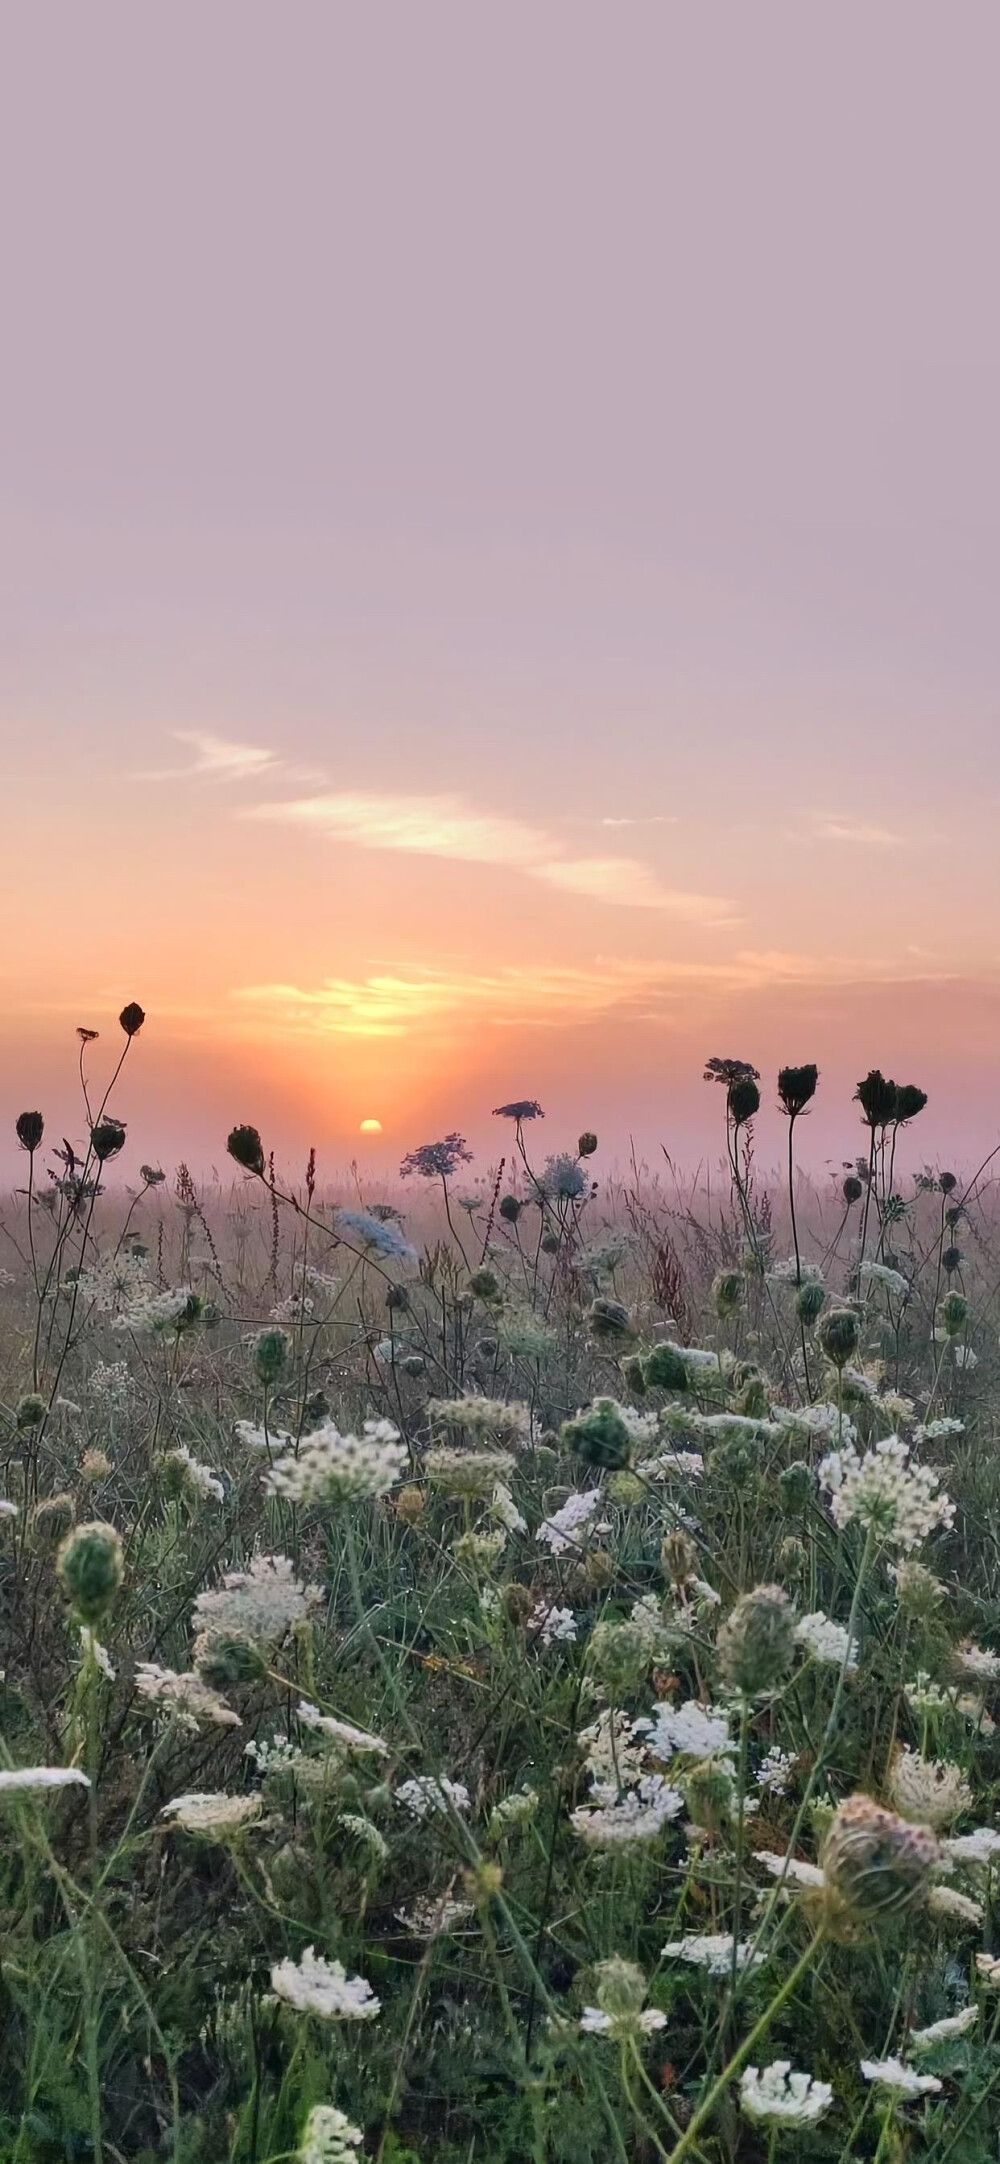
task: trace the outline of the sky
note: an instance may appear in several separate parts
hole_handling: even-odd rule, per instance
[[[41,0],[9,24],[0,94],[4,326],[0,357],[0,715],[6,814],[0,864],[3,1124],[37,1104],[55,1134],[80,1134],[75,1027],[99,1028],[96,1063],[118,1056],[117,1008],[137,998],[149,1012],[118,1100],[137,1159],[220,1165],[232,1122],[253,1120],[284,1163],[392,1165],[412,1145],[459,1127],[484,1154],[501,1146],[492,1106],[525,1095],[545,1104],[547,1148],[595,1127],[605,1155],[718,1150],[720,1103],[700,1075],[708,1055],[750,1058],[766,1078],[758,1150],[775,1156],[785,1140],[770,1079],[780,1062],[818,1060],[822,1083],[804,1147],[818,1164],[861,1146],[854,1083],[873,1064],[931,1093],[909,1156],[968,1161],[1000,1138],[998,565],[1000,297],[994,267],[1000,19],[992,0],[679,5],[677,0],[453,0],[135,5],[95,0],[83,12]]]

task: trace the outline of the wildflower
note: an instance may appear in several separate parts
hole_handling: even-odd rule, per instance
[[[450,1809],[463,1814],[471,1809],[471,1797],[466,1787],[443,1776],[414,1776],[403,1782],[396,1790],[396,1800],[415,1818],[423,1820],[433,1815],[446,1813]]]
[[[448,1495],[484,1499],[491,1498],[498,1483],[509,1481],[514,1471],[514,1459],[509,1453],[501,1451],[467,1451],[460,1448],[440,1447],[427,1452],[424,1462],[424,1471],[429,1484]]]
[[[978,2022],[980,2009],[975,2005],[970,2005],[954,2016],[944,2018],[923,2029],[909,2032],[909,2047],[918,2053],[925,2049],[932,2049],[940,2042],[952,2040],[969,2032]]]
[[[415,1900],[409,1911],[396,1910],[396,1916],[414,1937],[427,1941],[443,1935],[463,1923],[475,1914],[474,1904],[467,1901],[453,1900],[447,1892],[438,1896],[426,1896]]]
[[[951,1824],[972,1803],[972,1793],[959,1768],[948,1761],[928,1760],[908,1747],[898,1752],[891,1767],[888,1785],[889,1800],[903,1818],[941,1830]]]
[[[782,1750],[779,1745],[773,1745],[757,1768],[756,1779],[757,1785],[767,1793],[780,1796],[787,1792],[796,1763],[795,1756]]]
[[[978,1929],[984,1923],[985,1911],[982,1904],[948,1886],[936,1885],[931,1889],[928,1901],[929,1912],[943,1920]]]
[[[43,1138],[44,1128],[43,1114],[36,1111],[29,1111],[19,1114],[14,1125],[19,1146],[31,1155],[39,1148]]]
[[[927,1826],[915,1826],[859,1793],[839,1805],[827,1834],[821,1858],[826,1888],[835,1905],[860,1922],[873,1922],[906,1906],[928,1900],[931,1875],[940,1860],[940,1849],[933,1833]]]
[[[705,1969],[707,1973],[715,1977],[725,1977],[732,1972],[734,1953],[734,1939],[729,1933],[715,1934],[692,1934],[666,1944],[662,1950],[663,1958],[681,1960]],[[736,1951],[736,1965],[741,1971],[751,1965],[759,1966],[764,1957],[760,1952],[753,1953],[749,1942],[742,1942]]]
[[[8,1498],[0,1498],[0,1519],[5,1518],[14,1519],[18,1514],[18,1505]]]
[[[963,1835],[949,1837],[942,1842],[942,1847],[946,1855],[954,1861],[970,1865],[991,1867],[1000,1855],[1000,1832],[992,1828],[979,1827]]]
[[[254,1556],[246,1570],[226,1573],[221,1589],[202,1591],[193,1604],[192,1618],[195,1628],[210,1636],[228,1632],[236,1632],[262,1644],[278,1644],[292,1627],[306,1619],[310,1609],[320,1597],[318,1588],[299,1582],[293,1564],[287,1556]]]
[[[284,1495],[298,1504],[358,1500],[386,1495],[404,1469],[407,1455],[396,1428],[389,1421],[365,1421],[362,1435],[342,1435],[330,1421],[306,1436],[297,1455],[285,1455],[271,1466],[263,1478],[268,1493]]]
[[[309,2111],[297,2156],[297,2164],[356,2164],[356,2153],[363,2141],[363,2133],[337,2107],[317,2104]]]
[[[852,1359],[859,1343],[859,1328],[858,1317],[854,1310],[846,1307],[837,1307],[829,1310],[821,1319],[818,1330],[819,1343],[823,1352],[834,1367],[842,1371]]]
[[[781,1855],[771,1851],[755,1851],[755,1858],[776,1878],[809,1888],[821,1888],[824,1883],[824,1875],[819,1867],[793,1856]]]
[[[175,1798],[162,1809],[160,1816],[170,1818],[184,1831],[221,1841],[234,1837],[260,1818],[263,1804],[259,1794],[232,1796],[225,1793],[192,1793]]]
[[[548,1547],[553,1554],[561,1554],[578,1545],[577,1535],[585,1528],[601,1505],[603,1498],[598,1488],[573,1493],[562,1506],[539,1526],[536,1539]]]
[[[512,1120],[519,1124],[546,1117],[538,1100],[517,1100],[493,1109],[493,1116]]]
[[[794,1641],[794,1613],[786,1594],[778,1586],[759,1586],[740,1597],[724,1622],[718,1634],[719,1667],[724,1683],[732,1690],[751,1695],[771,1689],[779,1683],[792,1664]]]
[[[542,1599],[536,1606],[530,1619],[531,1626],[536,1629],[543,1645],[549,1647],[555,1643],[573,1643],[577,1637],[577,1622],[572,1612],[569,1608],[552,1606]]]
[[[258,1334],[254,1344],[254,1369],[258,1380],[265,1386],[271,1386],[277,1381],[288,1361],[290,1346],[288,1335],[283,1328],[265,1329]]]
[[[405,1157],[400,1166],[400,1176],[404,1178],[416,1175],[426,1179],[439,1179],[446,1180],[454,1174],[460,1164],[472,1162],[473,1153],[468,1149],[464,1137],[453,1131],[440,1141],[420,1146]]]
[[[984,1952],[977,1952],[975,1959],[977,1972],[984,1987],[990,1989],[1000,1989],[1000,1958]]]
[[[200,1721],[221,1727],[241,1726],[240,1718],[221,1696],[196,1673],[179,1673],[152,1663],[140,1663],[136,1669],[135,1686],[140,1697],[175,1716],[185,1728],[196,1729]]]
[[[363,1815],[354,1813],[340,1813],[336,1822],[352,1838],[367,1850],[375,1862],[387,1861],[390,1852],[388,1844],[377,1827]]]
[[[701,1453],[686,1451],[669,1451],[642,1461],[640,1469],[644,1480],[656,1482],[674,1477],[698,1480],[704,1475],[704,1459]]]
[[[417,1261],[417,1251],[405,1237],[398,1225],[388,1219],[383,1220],[365,1211],[344,1208],[337,1211],[334,1220],[336,1230],[345,1240],[356,1243],[381,1259],[413,1264]]]
[[[566,1151],[549,1157],[540,1173],[532,1176],[533,1185],[539,1196],[548,1201],[579,1200],[587,1191],[589,1178],[576,1158]]]
[[[527,1530],[526,1522],[517,1507],[509,1488],[501,1480],[495,1485],[490,1504],[490,1510],[507,1532],[522,1532]]]
[[[343,1746],[347,1751],[380,1756],[388,1756],[388,1745],[379,1737],[330,1716],[323,1715],[317,1707],[308,1701],[299,1701],[296,1711],[297,1717],[302,1724],[312,1730],[320,1733]]]
[[[895,1566],[890,1565],[890,1573],[894,1576],[901,1608],[914,1615],[929,1616],[944,1598],[945,1588],[941,1581],[921,1563],[914,1559],[905,1559]]]
[[[77,1768],[42,1767],[40,1768],[0,1769],[0,1794],[15,1792],[38,1792],[75,1785],[90,1788],[90,1778]]]
[[[617,1956],[595,1964],[598,2008],[585,2007],[580,2023],[581,2033],[608,2036],[618,2039],[654,2033],[666,2026],[666,2014],[656,2009],[644,2009],[643,2004],[647,1988],[645,1975],[638,1966]]]
[[[225,1501],[225,1490],[222,1483],[208,1467],[196,1460],[188,1447],[181,1444],[165,1453],[165,1465],[175,1468],[177,1474],[192,1492],[203,1498]]]
[[[939,2093],[944,2085],[937,2077],[921,2074],[904,2064],[897,2056],[880,2061],[864,2060],[860,2062],[860,2069],[866,2080],[904,2099],[913,2099],[924,2094]]]
[[[500,1800],[492,1810],[487,1829],[487,1837],[494,1842],[505,1839],[518,1827],[528,1823],[537,1815],[540,1799],[537,1791],[526,1786]]]
[[[913,1444],[915,1448],[928,1441],[948,1440],[963,1434],[965,1430],[965,1424],[962,1420],[948,1416],[917,1425],[913,1433]]]
[[[612,1801],[602,1804],[585,1804],[570,1812],[570,1822],[575,1832],[590,1848],[611,1850],[641,1844],[657,1838],[667,1824],[677,1817],[684,1806],[684,1794],[669,1785],[663,1776],[654,1774],[641,1777],[638,1786]]]
[[[348,1978],[343,1964],[338,1961],[329,1962],[316,1954],[311,1945],[303,1953],[298,1963],[285,1959],[271,1969],[271,1985],[276,1994],[300,2012],[314,2013],[324,2019],[365,2020],[377,2017],[380,2011],[380,2002],[365,1979],[360,1977]]]
[[[882,1263],[868,1259],[860,1265],[859,1278],[862,1287],[881,1286],[888,1292],[906,1301],[911,1297],[912,1289],[908,1279],[899,1272]]]
[[[847,1674],[856,1671],[858,1663],[857,1641],[850,1639],[847,1630],[829,1618],[821,1610],[800,1617],[796,1622],[794,1635],[798,1644],[815,1660],[823,1664],[846,1669]]]
[[[574,1419],[563,1422],[561,1438],[565,1446],[575,1451],[586,1463],[607,1469],[619,1469],[629,1464],[633,1445],[629,1428],[616,1401],[603,1397],[594,1400],[592,1405],[579,1412]]]
[[[762,2071],[752,2065],[745,2068],[740,2081],[740,2107],[748,2118],[756,2124],[797,2127],[816,2125],[834,2103],[832,2086],[804,2073],[792,2071],[791,2062],[778,2060]]]
[[[657,1758],[667,1762],[675,1753],[696,1758],[709,1757],[716,1754],[729,1755],[733,1750],[728,1714],[720,1709],[705,1706],[694,1700],[688,1700],[676,1709],[662,1703],[655,1708],[648,1734],[649,1748]]]
[[[855,1520],[874,1529],[885,1543],[903,1550],[913,1549],[938,1525],[951,1526],[956,1508],[946,1496],[936,1494],[939,1476],[933,1469],[910,1462],[910,1447],[898,1435],[884,1438],[860,1457],[853,1449],[831,1453],[820,1466],[820,1481],[831,1493],[831,1512],[841,1530]]]
[[[531,1437],[531,1415],[527,1406],[519,1402],[510,1402],[471,1394],[451,1399],[432,1399],[427,1402],[426,1413],[432,1433],[457,1429],[469,1436],[520,1447]]]
[[[85,1660],[93,1663],[108,1680],[114,1680],[116,1672],[106,1649],[98,1640],[92,1628],[85,1624],[79,1624],[79,1631],[81,1646]]]
[[[202,1319],[204,1305],[200,1296],[186,1285],[157,1293],[149,1292],[121,1310],[113,1325],[116,1330],[152,1335],[182,1334]]]

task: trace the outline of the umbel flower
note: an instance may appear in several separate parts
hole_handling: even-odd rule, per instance
[[[298,2152],[298,2164],[357,2164],[357,2154],[363,2139],[362,2131],[337,2107],[316,2104],[309,2113]]]
[[[934,1871],[941,1862],[941,1850],[933,1832],[927,1825],[914,1825],[859,1793],[839,1805],[825,1839],[821,1860],[828,1901],[835,1916],[870,1927],[908,1907],[923,1905],[929,1896]]]
[[[288,1960],[277,1963],[271,1970],[271,1985],[274,1992],[298,2011],[312,2013],[326,2020],[368,2020],[378,2017],[381,2003],[363,1977],[348,1978],[345,1968],[339,1961],[329,1962],[315,1953],[314,1946],[306,1948],[298,1963]]]
[[[951,1526],[956,1508],[947,1496],[937,1494],[939,1475],[933,1468],[911,1462],[910,1445],[896,1434],[880,1439],[872,1449],[861,1455],[852,1447],[831,1453],[819,1466],[820,1483],[831,1493],[831,1510],[836,1524],[842,1529],[854,1521],[872,1529],[885,1544],[905,1551],[914,1548],[938,1526]]]
[[[124,1568],[122,1544],[115,1528],[98,1520],[80,1526],[68,1534],[59,1551],[58,1564],[59,1575],[81,1621],[91,1625],[97,1624],[109,1610],[122,1583]]]
[[[515,1100],[493,1109],[493,1116],[512,1120],[519,1124],[545,1117],[542,1107],[537,1100]]]
[[[797,1117],[811,1101],[816,1091],[818,1080],[818,1068],[813,1062],[799,1067],[788,1066],[781,1069],[778,1076],[778,1092],[783,1110],[791,1118]]]
[[[936,1831],[946,1828],[972,1804],[972,1792],[959,1767],[947,1761],[926,1759],[910,1748],[903,1748],[895,1757],[889,1774],[888,1795],[894,1808],[904,1819],[931,1827]]]
[[[184,1831],[221,1842],[234,1838],[260,1818],[264,1803],[258,1793],[234,1797],[225,1793],[190,1793],[175,1798],[162,1809],[161,1816],[169,1818]]]
[[[598,2007],[585,2007],[580,2023],[580,2030],[586,2034],[608,2036],[618,2040],[652,2033],[666,2026],[667,2016],[660,2010],[643,2008],[647,1985],[643,1971],[635,1964],[620,1957],[613,1957],[595,1965]]]
[[[452,1132],[439,1141],[422,1145],[403,1158],[400,1167],[400,1177],[418,1176],[427,1179],[447,1179],[453,1176],[460,1164],[472,1162],[473,1154],[468,1148],[464,1137],[457,1132]]]
[[[822,2119],[833,2103],[832,2086],[804,2073],[793,2071],[790,2061],[779,2060],[762,2070],[750,2065],[742,2073],[740,2085],[740,2107],[748,2118],[755,2123],[776,2126],[801,2127],[814,2125]]]
[[[266,1490],[302,1504],[359,1500],[385,1495],[401,1475],[408,1455],[397,1430],[389,1421],[367,1421],[361,1435],[342,1435],[330,1421],[305,1438],[297,1455],[288,1455],[278,1460],[264,1476]]]

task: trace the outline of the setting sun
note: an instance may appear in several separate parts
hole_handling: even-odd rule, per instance
[[[376,1118],[365,1118],[360,1124],[360,1133],[364,1135],[381,1135],[383,1130],[381,1121]]]

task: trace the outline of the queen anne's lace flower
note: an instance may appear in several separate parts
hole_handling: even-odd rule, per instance
[[[437,1896],[430,1895],[414,1900],[409,1911],[397,1910],[396,1915],[414,1937],[429,1941],[466,1923],[476,1913],[472,1902],[452,1899],[448,1892]]]
[[[985,1827],[974,1829],[965,1834],[945,1839],[941,1844],[945,1854],[955,1862],[976,1866],[989,1867],[995,1863],[1000,1855],[1000,1831]]]
[[[136,1668],[135,1687],[141,1697],[172,1715],[184,1726],[195,1730],[201,1721],[221,1727],[242,1725],[239,1716],[219,1693],[203,1681],[196,1672],[178,1673],[153,1663],[143,1663]]]
[[[415,1817],[422,1820],[450,1809],[463,1813],[471,1808],[470,1794],[464,1784],[454,1782],[443,1776],[414,1776],[403,1782],[396,1790],[396,1800]]]
[[[43,1767],[36,1768],[0,1770],[0,1794],[16,1792],[38,1792],[75,1785],[90,1787],[89,1777],[77,1768]]]
[[[563,1505],[539,1526],[536,1538],[550,1549],[553,1554],[561,1554],[578,1544],[580,1535],[603,1503],[601,1491],[595,1488],[572,1494]]]
[[[192,1793],[175,1798],[162,1809],[161,1816],[170,1818],[186,1832],[201,1834],[211,1839],[224,1840],[236,1835],[260,1818],[263,1806],[260,1794],[233,1796],[223,1793]]]
[[[704,1969],[711,1975],[721,1977],[730,1975],[733,1965],[734,1942],[731,1934],[692,1934],[666,1944],[662,1950],[664,1958],[679,1959]],[[737,1949],[736,1965],[741,1971],[751,1965],[759,1966],[764,1957],[760,1952],[753,1952],[750,1942],[742,1942]]]
[[[919,2074],[915,2069],[906,2066],[897,2056],[880,2061],[864,2060],[860,2062],[861,2073],[866,2080],[903,2098],[915,2098],[923,2094],[940,2092],[943,2084],[937,2077]]]
[[[243,1635],[258,1644],[277,1645],[291,1628],[306,1618],[312,1606],[321,1598],[318,1587],[301,1584],[290,1559],[283,1556],[255,1556],[246,1570],[226,1573],[222,1588],[199,1593],[193,1607],[194,1628],[208,1637],[233,1634]]]
[[[729,1717],[723,1710],[704,1706],[693,1699],[676,1708],[661,1703],[655,1709],[648,1736],[649,1747],[655,1756],[665,1761],[675,1754],[703,1758],[718,1754],[730,1754],[734,1748],[730,1734]]]
[[[840,1529],[855,1521],[872,1528],[884,1543],[905,1551],[918,1546],[937,1526],[951,1526],[956,1508],[946,1496],[937,1494],[939,1475],[934,1469],[911,1462],[910,1446],[894,1433],[860,1456],[853,1448],[833,1452],[820,1464],[820,1483],[830,1491],[832,1516]]]
[[[837,1667],[846,1666],[847,1674],[855,1671],[858,1664],[857,1640],[850,1640],[846,1629],[826,1616],[821,1610],[804,1615],[797,1619],[794,1635],[799,1645],[814,1659],[823,1664]]]
[[[755,2123],[799,2127],[816,2125],[834,2103],[832,2086],[806,2074],[792,2070],[791,2062],[778,2060],[763,2070],[749,2065],[743,2072],[740,2083],[740,2105],[745,2115]]]
[[[909,2047],[917,2052],[935,2047],[938,2043],[956,2038],[969,2032],[979,2020],[979,2008],[974,2004],[968,2006],[955,2016],[944,2018],[923,2029],[909,2032]]]
[[[366,2020],[378,2017],[381,2003],[363,1977],[348,1978],[343,1964],[338,1961],[328,1962],[310,1946],[303,1953],[298,1963],[285,1959],[271,1969],[271,1985],[274,1992],[298,2011],[312,2013],[329,2020]]]
[[[325,1715],[311,1702],[302,1700],[296,1708],[297,1719],[306,1727],[323,1735],[349,1752],[387,1756],[389,1746],[379,1737],[355,1727],[334,1717]]]
[[[531,1626],[537,1633],[542,1644],[547,1647],[557,1643],[574,1643],[577,1637],[577,1623],[572,1611],[565,1607],[553,1606],[543,1599],[536,1606],[530,1619]]]
[[[620,1797],[602,1805],[582,1805],[570,1813],[570,1822],[577,1835],[592,1849],[609,1849],[640,1844],[657,1838],[666,1824],[675,1818],[685,1806],[682,1793],[671,1787],[662,1775],[652,1774],[642,1777],[635,1788],[629,1790]]]
[[[408,1458],[397,1429],[388,1421],[366,1421],[361,1435],[342,1435],[331,1421],[307,1435],[297,1453],[279,1458],[263,1476],[266,1490],[300,1504],[359,1500],[385,1495],[400,1477]]]
[[[888,1789],[893,1808],[904,1818],[939,1830],[949,1825],[972,1803],[972,1793],[959,1768],[947,1760],[928,1760],[908,1747],[898,1753],[890,1770]]]
[[[788,1856],[769,1851],[756,1851],[754,1856],[776,1879],[783,1879],[790,1883],[811,1888],[822,1888],[824,1881],[823,1872],[818,1866],[793,1856]]]
[[[357,2154],[363,2139],[362,2131],[352,2123],[344,2113],[332,2106],[317,2105],[309,2112],[297,2157],[297,2164],[357,2164]]]

